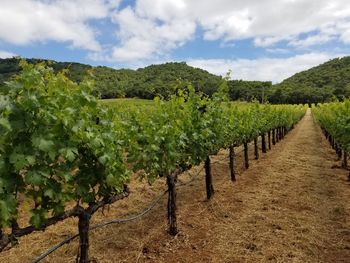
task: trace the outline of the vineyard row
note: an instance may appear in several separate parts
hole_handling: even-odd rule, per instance
[[[324,134],[331,145],[333,149],[335,149],[339,159],[342,160],[342,167],[347,169],[347,162],[349,157],[350,147],[350,100],[346,100],[343,102],[339,102],[327,103],[319,105],[313,108],[313,113],[317,121],[320,125]],[[348,180],[350,181],[350,174],[349,172]]]
[[[52,70],[41,64],[34,66],[22,62],[23,71],[15,80],[8,83],[0,92],[0,131],[2,135],[0,139],[0,251],[19,237],[45,228],[69,217],[79,217],[78,226],[80,241],[79,262],[88,262],[89,230],[91,217],[99,208],[128,196],[129,192],[126,185],[132,172],[141,172],[150,183],[160,177],[166,178],[168,187],[168,200],[169,232],[173,235],[177,233],[176,218],[176,178],[183,172],[205,161],[207,193],[208,199],[213,195],[213,189],[210,168],[210,155],[215,155],[222,147],[231,149],[230,160],[233,168],[233,148],[243,144],[247,150],[247,143],[262,135],[263,151],[266,151],[265,135],[274,140],[280,139],[305,113],[306,108],[302,106],[284,105],[235,104],[228,101],[226,95],[227,87],[224,82],[218,92],[211,98],[195,93],[193,87],[188,87],[187,92],[181,92],[167,101],[157,98],[151,107],[108,108],[91,95],[93,91],[93,82],[86,80],[77,85],[69,80],[64,73],[55,74]],[[19,207],[24,204],[31,216],[27,226],[22,227],[18,222]],[[67,205],[73,202],[77,205],[68,210]],[[231,167],[231,176],[234,181],[234,175]]]

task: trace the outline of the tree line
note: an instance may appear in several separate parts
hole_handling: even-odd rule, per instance
[[[57,72],[66,69],[68,77],[75,82],[80,83],[86,75],[90,74],[94,82],[94,94],[104,99],[113,98],[133,98],[152,99],[158,96],[168,99],[171,95],[176,94],[179,89],[183,89],[189,84],[193,85],[196,91],[207,95],[212,96],[225,78],[210,73],[204,70],[192,67],[183,62],[173,62],[157,65],[152,65],[135,70],[129,69],[115,69],[103,66],[91,67],[93,66],[77,63],[59,62],[36,59],[26,59],[30,63],[46,62]],[[296,74],[280,83],[274,85],[269,81],[258,81],[228,80],[229,94],[231,100],[270,102],[274,104],[300,104],[326,102],[337,100],[342,100],[350,96],[350,56],[331,60],[321,65]],[[7,59],[0,59],[0,86],[20,72],[19,58],[11,58]]]

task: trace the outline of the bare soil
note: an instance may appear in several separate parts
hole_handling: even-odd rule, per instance
[[[206,195],[202,167],[196,167],[181,177],[178,183],[192,181],[178,189],[178,225],[180,232],[175,238],[167,234],[166,207],[166,196],[160,202],[150,213],[138,220],[121,224],[114,224],[92,232],[90,238],[91,245],[90,256],[93,262],[261,262],[350,262],[350,184],[346,180],[349,172],[338,168],[340,163],[308,111],[307,115],[300,122],[286,137],[265,154],[260,153],[259,161],[251,161],[249,170],[244,170],[241,149],[238,149],[237,162],[237,181],[231,183],[228,166],[228,159],[222,160],[228,154],[225,150],[213,157],[213,169],[215,196],[209,201],[205,200]],[[49,228],[44,232],[35,233],[20,239],[18,245],[0,254],[0,262],[30,262],[37,256],[70,235],[75,234],[77,230],[76,219],[70,219]],[[128,198],[118,202],[93,216],[92,224],[134,214],[144,209],[166,188],[164,180],[159,180],[152,186],[135,179],[130,184],[132,192]],[[41,262],[74,262],[77,252],[78,242],[74,241],[53,253]],[[250,146],[250,160],[254,159],[252,146]]]

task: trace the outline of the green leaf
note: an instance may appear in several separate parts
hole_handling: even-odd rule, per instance
[[[108,174],[106,178],[106,181],[107,185],[112,186],[110,187],[114,187],[116,184],[116,179],[112,174]]]
[[[36,160],[35,156],[33,156],[29,155],[31,156],[26,156],[25,158],[28,164],[30,165],[34,165],[36,161]]]
[[[43,225],[42,224],[46,222],[46,213],[43,209],[40,209],[36,210],[32,210],[32,215],[30,219],[30,224],[37,228],[39,228]]]
[[[39,137],[33,137],[32,140],[33,146],[37,147],[38,149],[43,151],[46,152],[50,152],[54,146],[54,142],[51,140],[47,140],[43,138]]]
[[[98,159],[101,164],[105,165],[108,161],[110,158],[111,157],[106,154],[103,155],[98,158]]]
[[[32,185],[39,186],[43,184],[44,182],[44,176],[40,173],[37,171],[28,171],[25,177],[25,182]]]
[[[0,126],[4,127],[5,128],[10,131],[11,129],[11,125],[9,121],[7,119],[3,118],[0,117]]]
[[[14,197],[13,196],[5,195],[0,195],[1,199],[0,200],[0,227],[3,226],[8,226],[10,223],[11,219],[15,217],[16,213],[16,209],[17,203]]]
[[[65,171],[59,171],[55,173],[66,182],[68,182],[74,178],[70,173],[71,172]]]
[[[19,154],[15,152],[10,155],[10,163],[12,163],[17,171],[21,170],[22,169],[26,166],[27,163],[26,156],[22,154]]]
[[[11,217],[11,214],[8,207],[6,202],[2,200],[0,200],[0,214],[1,222],[5,223],[9,221]]]
[[[46,196],[50,198],[51,199],[53,199],[55,194],[54,190],[49,188],[50,189],[45,190],[44,192],[44,196]]]
[[[50,150],[49,152],[48,150],[48,155],[51,160],[51,161],[55,161],[57,155],[56,151],[52,150]]]
[[[78,150],[75,148],[67,148],[65,156],[67,159],[67,160],[71,161],[71,162],[75,160],[75,159],[78,154]]]

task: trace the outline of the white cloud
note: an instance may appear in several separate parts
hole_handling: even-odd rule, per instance
[[[333,58],[344,56],[344,54],[313,53],[308,53],[306,54],[298,55],[287,58],[269,58],[247,59],[226,60],[222,59],[192,59],[187,61],[188,64],[192,66],[201,68],[218,75],[225,75],[230,70],[232,70],[231,78],[236,79],[251,80],[272,81],[275,83],[279,82],[286,78],[291,76],[296,73],[310,68],[325,62]]]
[[[210,35],[212,39],[234,40],[252,38],[257,46],[267,47],[284,40],[289,41],[296,38],[302,33],[307,33],[317,31],[322,35],[324,30],[328,30],[333,27],[335,29],[336,23],[343,24],[350,16],[349,2],[344,0],[336,0],[331,2],[324,0],[315,1],[311,0],[307,1],[276,1],[268,0],[264,1],[254,0],[240,1],[219,0],[202,5],[197,14],[197,18],[200,24],[205,29],[205,35]],[[336,30],[338,35],[342,33],[342,30]],[[190,8],[194,9],[195,5]],[[187,1],[192,3],[194,1]]]
[[[168,17],[166,21],[144,16],[146,10],[142,10],[139,12],[137,8],[135,10],[127,7],[114,15],[113,20],[120,28],[116,35],[120,38],[121,45],[115,47],[112,52],[112,58],[116,61],[133,61],[141,59],[146,59],[155,56],[159,56],[163,55],[170,50],[179,47],[191,39],[196,29],[196,25],[194,21],[175,18],[172,20]]]
[[[4,59],[7,58],[11,58],[17,55],[11,52],[0,50],[0,58]]]
[[[323,44],[324,44],[336,38],[334,36],[326,34],[317,34],[319,35],[315,35],[309,36],[304,39],[295,39],[289,42],[289,45],[292,46],[300,48],[305,48],[316,45]]]
[[[72,47],[97,51],[102,48],[95,37],[96,33],[95,29],[89,26],[88,22],[95,19],[101,19],[107,17],[112,9],[117,7],[119,0],[54,0],[50,1],[44,0],[2,0],[0,11],[0,40],[8,43],[20,45],[26,45],[35,42],[43,42],[52,40],[60,42],[70,42]]]
[[[269,53],[276,54],[287,54],[291,52],[289,49],[281,48],[268,48],[265,50]]]
[[[336,30],[340,31],[341,33],[340,37],[341,41],[342,41],[347,44],[350,44],[350,21],[342,23],[340,23],[336,24]]]
[[[89,51],[88,58],[108,62],[122,63],[126,65],[141,64],[147,61],[164,60],[171,57],[172,51],[199,37],[206,41],[218,40],[222,43],[218,47],[236,47],[236,41],[245,39],[252,40],[253,45],[264,48],[268,53],[293,53],[294,49],[306,48],[324,44],[333,40],[341,41],[346,44],[350,44],[350,4],[348,0],[279,0],[214,0],[136,0],[131,4],[118,9],[121,0],[1,0],[0,13],[0,42],[19,45],[26,45],[41,42],[52,41],[63,42],[75,48],[85,49]],[[114,29],[107,28],[116,39],[103,40],[102,45],[97,39],[99,29],[94,25],[93,20],[102,20],[114,23]],[[282,41],[284,46],[279,45]]]
[[[203,39],[207,41],[216,40],[221,40],[224,47],[226,42],[233,46],[235,40],[252,39],[255,46],[261,47],[272,50],[274,45],[282,41],[286,42],[290,48],[304,48],[316,45],[324,44],[336,38],[345,43],[350,43],[350,32],[348,22],[350,18],[350,3],[346,0],[321,0],[317,1],[311,0],[283,0],[279,1],[269,0],[262,1],[258,0],[218,0],[214,1],[208,0],[136,0],[136,4],[117,11],[112,18],[119,28],[117,33],[120,43],[114,47],[109,56],[111,60],[122,62],[131,62],[142,59],[150,59],[155,56],[158,58],[166,54],[193,39],[197,29],[201,29]]]

